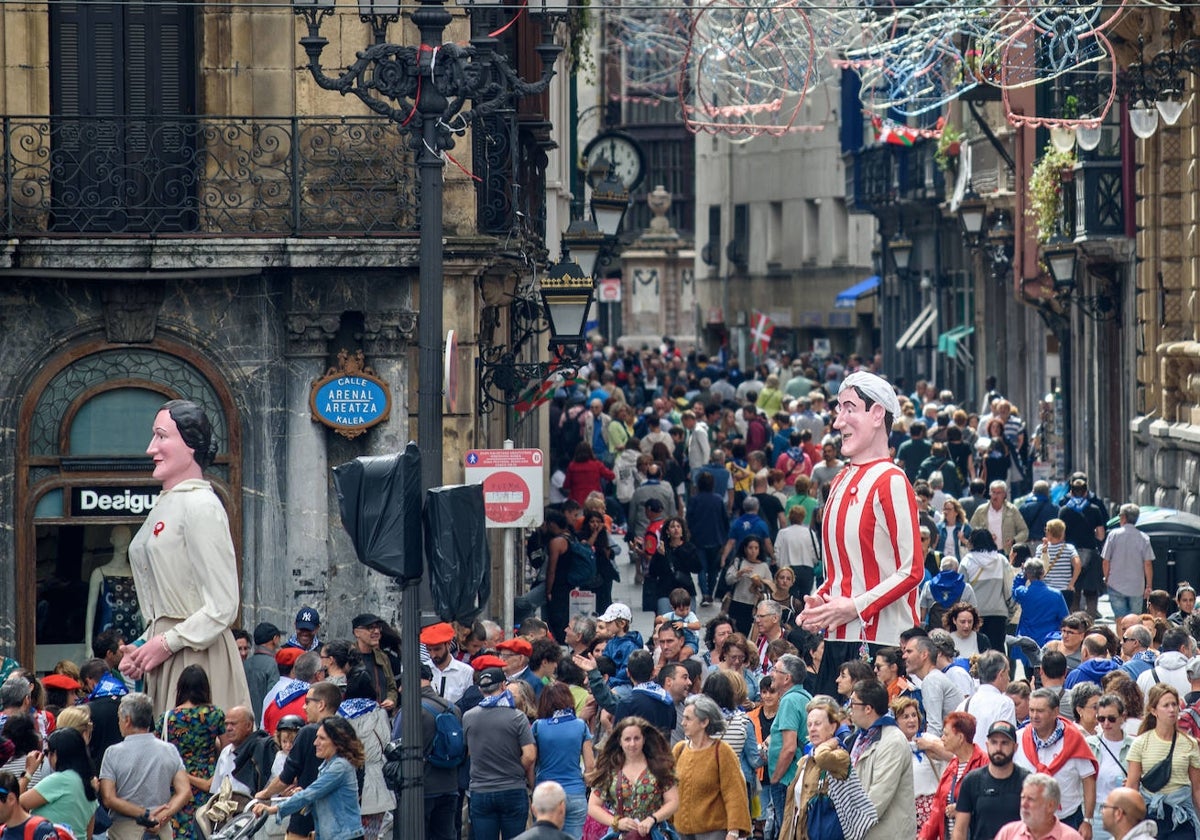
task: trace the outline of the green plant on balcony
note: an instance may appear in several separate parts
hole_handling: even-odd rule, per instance
[[[962,132],[953,125],[946,124],[938,138],[937,148],[935,154],[935,161],[938,167],[944,172],[955,167],[960,153],[963,136]]]
[[[1027,185],[1029,206],[1026,212],[1036,225],[1038,243],[1048,242],[1058,228],[1063,207],[1062,188],[1063,174],[1074,166],[1075,160],[1074,150],[1064,152],[1048,147],[1034,166]]]

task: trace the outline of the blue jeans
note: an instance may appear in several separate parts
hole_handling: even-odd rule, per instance
[[[584,794],[568,794],[566,798],[566,813],[562,831],[576,840],[581,840],[583,833],[584,824],[588,809],[588,796]]]
[[[779,836],[784,810],[787,785],[781,783],[773,784],[767,783],[762,786],[760,798],[762,803],[762,811],[766,824],[764,828],[764,840],[774,840]]]
[[[1124,616],[1135,612],[1140,613],[1143,602],[1142,596],[1128,596],[1109,588],[1108,591],[1108,596],[1115,620]]]
[[[470,806],[469,810],[474,840],[510,840],[525,830],[529,808],[528,792],[523,788],[491,792],[471,792],[470,797]]]

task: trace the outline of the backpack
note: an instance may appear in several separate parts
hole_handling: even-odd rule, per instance
[[[426,748],[426,760],[435,767],[446,769],[453,769],[459,767],[465,759],[467,751],[465,737],[461,721],[449,703],[439,712],[432,702],[422,699],[421,706],[435,716],[435,731],[430,743]]]
[[[1192,704],[1183,708],[1179,716],[1178,721],[1179,728],[1190,735],[1194,738],[1200,738],[1200,699]]]
[[[568,549],[564,556],[569,556],[570,562],[566,571],[567,582],[573,587],[587,586],[597,577],[597,567],[594,550],[591,546],[576,538],[568,537]]]
[[[31,815],[24,825],[24,840],[33,840],[37,828],[43,823],[50,824],[56,833],[57,840],[76,840],[75,836],[69,827],[64,825],[50,823],[50,821],[43,817]]]

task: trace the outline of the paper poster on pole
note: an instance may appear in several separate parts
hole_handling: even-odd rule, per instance
[[[569,594],[569,614],[573,617],[577,615],[594,618],[597,616],[596,609],[596,594],[592,592],[576,589],[572,589]]]
[[[544,455],[539,449],[513,449],[483,450],[469,450],[464,457],[464,475],[466,484],[482,484],[484,489],[485,522],[486,528],[519,528],[540,526],[543,518],[543,501]]]

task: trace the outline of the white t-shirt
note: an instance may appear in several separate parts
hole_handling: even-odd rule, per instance
[[[210,789],[213,795],[218,793],[225,777],[230,777],[232,792],[252,796],[254,792],[247,786],[232,776],[235,765],[234,746],[228,743],[222,750],[214,766]]]

